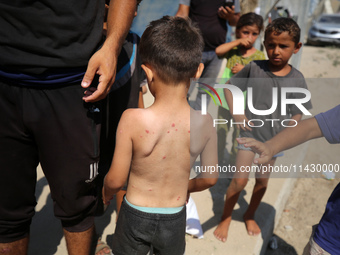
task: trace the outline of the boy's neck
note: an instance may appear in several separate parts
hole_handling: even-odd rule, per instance
[[[279,76],[285,76],[289,74],[291,72],[292,68],[287,62],[286,64],[282,66],[278,66],[272,65],[270,61],[268,61],[268,67],[269,69],[274,75]]]
[[[189,106],[188,102],[187,101],[187,95],[189,84],[186,84],[185,82],[174,85],[170,84],[167,84],[163,82],[160,81],[153,84],[154,88],[153,94],[155,99],[154,105],[167,105],[167,107],[173,107],[174,105],[185,104]]]

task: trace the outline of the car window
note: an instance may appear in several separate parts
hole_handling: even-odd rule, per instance
[[[327,23],[340,24],[340,15],[339,17],[335,16],[322,16],[321,18],[320,16],[319,22],[322,23]]]

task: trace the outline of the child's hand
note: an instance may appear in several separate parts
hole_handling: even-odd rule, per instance
[[[235,74],[242,70],[244,67],[244,65],[237,63],[232,67],[232,69],[231,70],[233,74]]]
[[[237,128],[242,130],[245,131],[252,131],[252,128],[247,124],[253,125],[253,123],[249,121],[245,115],[235,115],[233,116],[234,122],[240,123],[240,122],[244,124],[236,124],[236,126]]]
[[[249,38],[240,38],[239,40],[238,38],[239,45],[244,46],[242,47],[248,48],[252,47],[252,40]]]
[[[105,205],[109,205],[110,204],[110,200],[114,199],[113,198],[113,196],[108,196],[106,195],[105,186],[102,188],[102,196],[103,202]]]

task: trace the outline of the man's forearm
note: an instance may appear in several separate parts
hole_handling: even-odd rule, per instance
[[[229,25],[232,26],[236,26],[237,23],[240,17],[240,13],[235,13],[228,21]]]
[[[108,28],[107,33],[107,37],[104,45],[110,47],[114,54],[118,55],[121,49],[122,45],[131,26],[134,16],[136,9],[137,3],[136,5],[136,0],[111,0],[109,9],[108,14],[108,19],[107,24]]]
[[[281,151],[286,150],[312,139],[324,136],[323,135],[319,126],[315,118],[311,118],[304,120],[300,121],[296,127],[288,127],[265,143],[273,150],[275,154]]]

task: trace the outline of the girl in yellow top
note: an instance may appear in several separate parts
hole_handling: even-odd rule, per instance
[[[263,52],[258,50],[253,46],[263,27],[263,20],[262,16],[252,13],[248,13],[241,16],[236,26],[236,40],[218,46],[215,51],[219,57],[223,57],[227,59],[227,64],[224,72],[222,78],[229,80],[230,77],[240,71],[247,64],[254,60],[264,60],[265,56]],[[224,152],[226,145],[226,139],[229,129],[229,125],[217,125],[218,139],[218,157],[220,166],[224,164]],[[232,118],[224,95],[223,89],[216,89],[222,101],[222,105],[218,110],[218,119],[227,119],[229,124],[231,119]],[[239,130],[235,129],[233,133],[233,145],[229,155],[228,163],[234,166],[237,150],[237,143],[236,139],[239,135]]]

